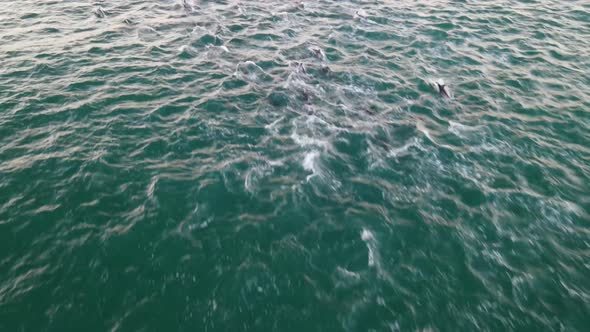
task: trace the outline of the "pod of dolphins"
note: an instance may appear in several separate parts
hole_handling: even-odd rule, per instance
[[[442,98],[453,98],[449,87],[441,80],[432,83],[432,85]],[[325,62],[327,58],[323,50],[318,47],[311,47],[309,50],[313,56],[322,62]],[[362,9],[360,9],[355,12],[354,17],[355,20],[366,20],[369,15]],[[107,16],[106,12],[100,5],[95,9],[94,14],[99,18],[103,18]],[[185,10],[190,11],[195,10],[188,0],[182,0],[182,5]],[[305,74],[308,73],[303,63],[297,63],[296,65],[297,71],[301,72]],[[328,65],[323,64],[320,71],[325,74],[330,72]],[[296,8],[303,9],[304,7],[304,3],[299,1]]]

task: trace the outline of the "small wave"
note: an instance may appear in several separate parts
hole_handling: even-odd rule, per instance
[[[154,192],[157,184],[159,180],[159,177],[157,176],[153,176],[151,180],[147,187],[146,191],[146,195],[148,198],[149,199],[154,199]]]
[[[279,130],[278,126],[280,122],[284,120],[284,117],[282,116],[272,122],[264,126],[265,129],[275,134],[278,134],[278,130]]]
[[[269,166],[273,166],[273,163],[269,163],[266,165],[258,165],[253,167],[247,171],[245,176],[244,183],[245,190],[253,194],[256,190],[256,187],[260,180],[264,177],[268,175],[272,172]]]
[[[355,11],[354,18],[355,19],[357,20],[362,19],[366,19],[368,16],[367,12],[363,9],[362,8]]]
[[[315,150],[313,151],[307,152],[304,156],[302,163],[303,168],[306,170],[311,172],[312,174],[308,175],[306,179],[308,181],[315,176],[320,175],[320,170],[318,162],[318,160],[320,156],[320,152]]]
[[[426,136],[430,141],[435,142],[433,138],[431,137],[430,132],[424,125],[421,121],[418,121],[416,124],[416,129]]]
[[[409,149],[412,147],[417,147],[415,148],[423,149],[420,145],[420,143],[418,139],[414,137],[407,142],[401,147],[397,148],[394,148],[388,151],[387,155],[390,157],[394,157],[395,158],[403,156],[409,153]]]
[[[337,269],[338,273],[342,276],[347,279],[357,280],[360,279],[360,274],[356,272],[351,271],[345,268],[338,266]]]
[[[183,46],[179,47],[178,52],[180,57],[193,57],[197,55],[198,54],[191,46],[187,45],[181,45]]]
[[[330,146],[327,140],[323,140],[312,137],[299,135],[295,132],[294,131],[291,135],[291,139],[297,144],[302,147],[314,146],[319,147],[326,149]]]
[[[137,29],[137,36],[141,41],[150,43],[155,42],[161,39],[161,35],[160,34],[157,30],[152,27],[148,26],[144,26]]]
[[[254,62],[252,61],[246,61],[238,64],[234,73],[234,76],[249,82],[254,82],[259,83],[265,80],[273,80],[269,75],[265,73],[263,69]]]
[[[465,138],[464,134],[466,133],[473,132],[480,130],[482,128],[479,126],[469,126],[459,123],[460,122],[449,121],[449,124],[448,131],[462,138]]]
[[[230,52],[227,46],[223,45],[219,46],[210,46],[209,44],[208,48],[221,51],[226,53],[230,53]]]

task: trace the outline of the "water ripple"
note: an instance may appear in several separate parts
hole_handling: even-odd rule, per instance
[[[313,2],[165,0],[155,3],[133,0],[111,3],[102,1],[8,2],[0,12],[0,193],[0,330],[8,330],[212,330],[433,331],[456,330],[587,330],[590,307],[589,259],[590,181],[590,75],[590,7],[582,1],[482,1],[317,1]],[[443,80],[452,90],[451,98],[442,98],[432,84]]]

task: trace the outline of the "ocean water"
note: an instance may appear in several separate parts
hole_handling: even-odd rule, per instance
[[[0,10],[0,331],[588,331],[590,324],[590,6],[587,1],[472,1],[347,1],[205,0],[37,1],[3,1]],[[450,90],[450,97],[439,95],[435,82],[443,81]]]

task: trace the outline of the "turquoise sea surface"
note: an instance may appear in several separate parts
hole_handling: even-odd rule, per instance
[[[161,0],[157,1],[5,0],[0,5],[0,331],[281,331],[588,331],[590,327],[590,2],[545,0],[405,0],[393,1]],[[446,84],[450,96],[440,95],[436,83]]]

